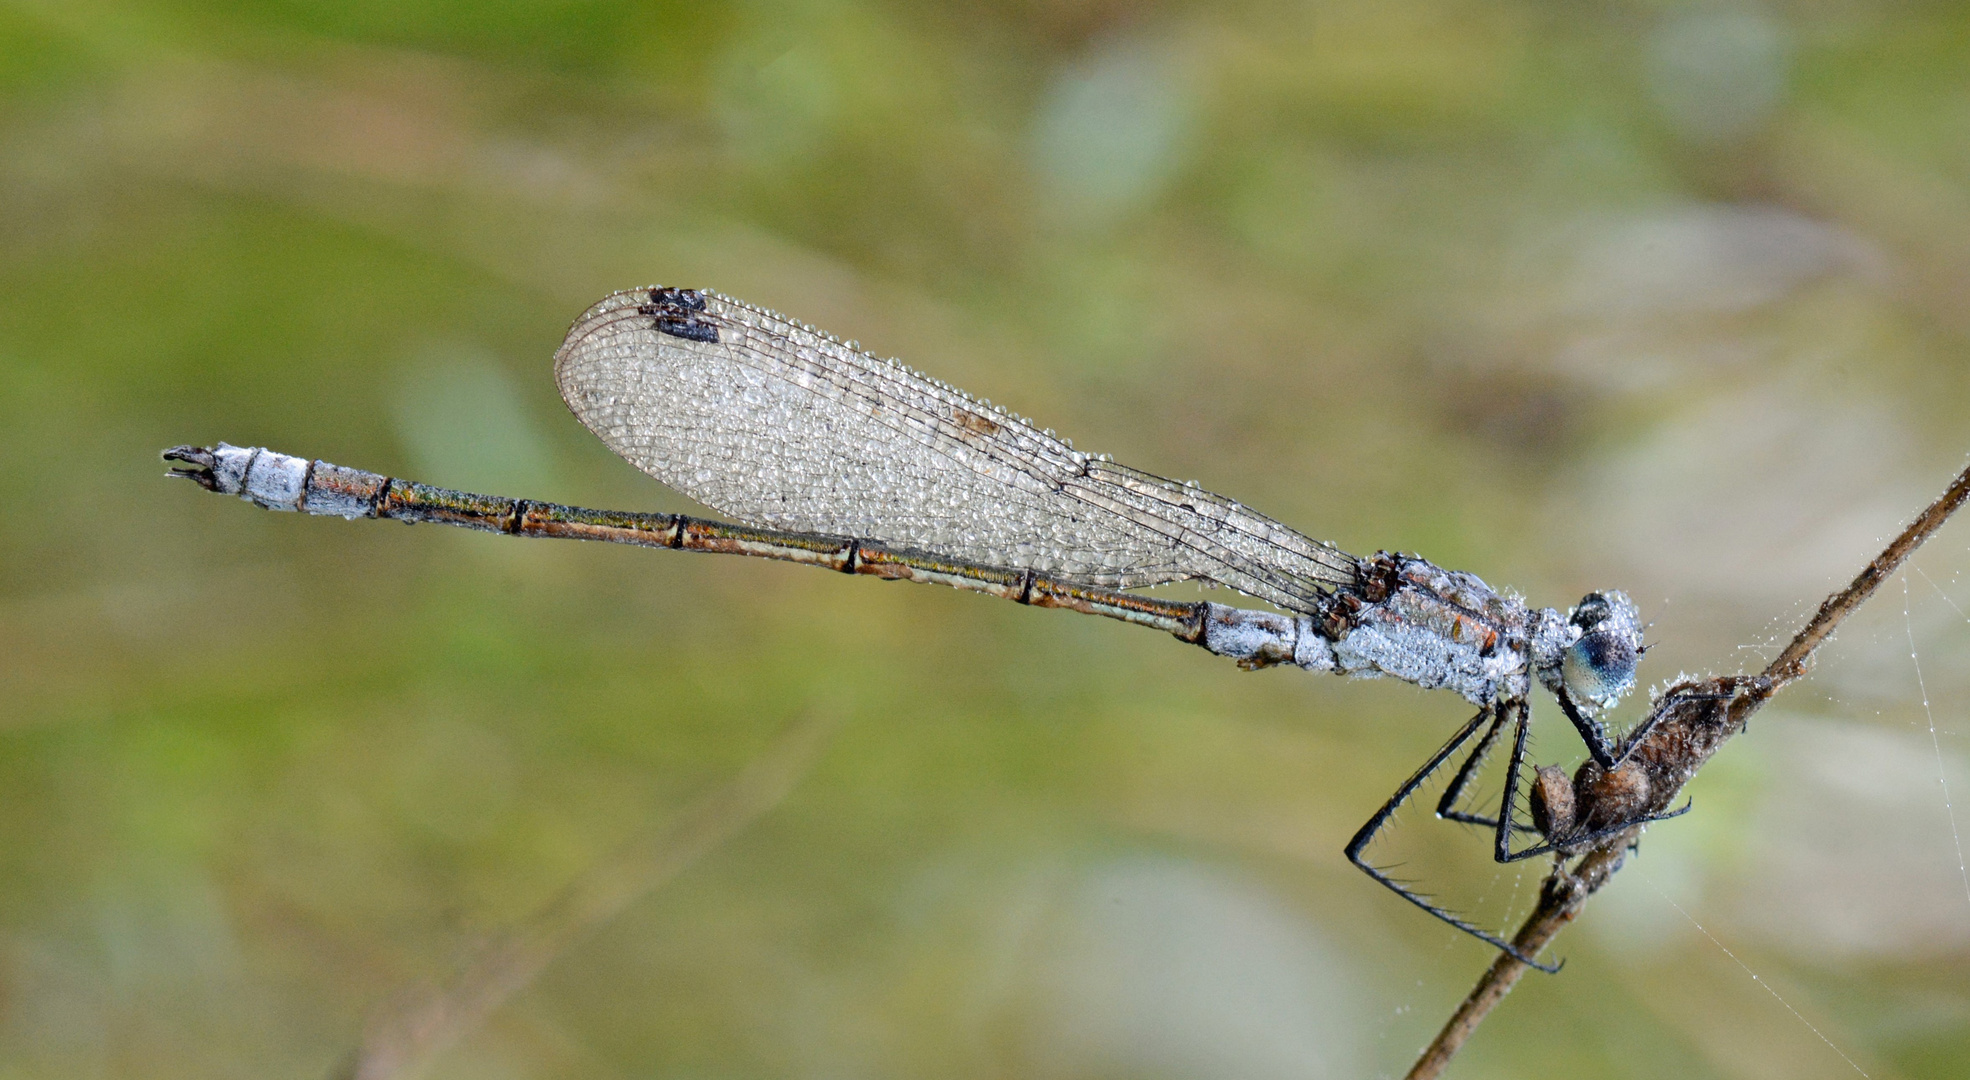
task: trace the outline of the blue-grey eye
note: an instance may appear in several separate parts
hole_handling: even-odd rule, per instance
[[[1632,687],[1642,647],[1639,613],[1632,602],[1621,592],[1589,593],[1574,609],[1568,620],[1583,633],[1563,651],[1561,659],[1561,678],[1569,694],[1577,703],[1597,708],[1610,707]]]

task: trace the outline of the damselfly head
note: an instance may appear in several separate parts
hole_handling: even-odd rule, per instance
[[[1638,609],[1624,593],[1612,590],[1587,594],[1569,613],[1568,622],[1581,633],[1562,653],[1560,675],[1567,693],[1576,703],[1598,710],[1613,706],[1634,684],[1636,667],[1643,648],[1641,623]]]

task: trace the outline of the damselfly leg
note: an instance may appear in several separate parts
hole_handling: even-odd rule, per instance
[[[1491,726],[1480,743],[1479,751],[1494,741],[1503,724],[1516,717],[1520,719],[1520,749],[1523,743],[1523,718],[1529,711],[1523,699],[1485,706],[1467,722],[1406,781],[1356,833],[1344,850],[1348,859],[1371,878],[1430,915],[1505,952],[1530,966],[1549,973],[1558,972],[1560,964],[1544,964],[1521,952],[1513,944],[1446,909],[1389,875],[1386,871],[1364,860],[1363,852],[1403,804],[1489,720]],[[1500,820],[1509,819],[1508,806],[1501,809]],[[1469,770],[1460,769],[1460,782]]]

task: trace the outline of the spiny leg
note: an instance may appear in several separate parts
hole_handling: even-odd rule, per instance
[[[1503,728],[1506,717],[1504,710],[1494,710],[1492,723],[1470,755],[1466,758],[1438,803],[1437,816],[1443,819],[1495,829],[1499,825],[1496,818],[1473,814],[1456,808],[1465,791],[1488,756]],[[1527,826],[1515,826],[1520,831],[1536,831]]]
[[[1529,730],[1530,713],[1529,704],[1521,699],[1516,710],[1513,746],[1508,759],[1505,784],[1496,825],[1494,857],[1497,862],[1504,863],[1519,861],[1552,849],[1551,843],[1514,853],[1510,850],[1511,838],[1514,831],[1538,831],[1517,825],[1516,820],[1519,777],[1524,760]],[[1563,706],[1578,725],[1582,722],[1563,693],[1559,697]],[[1594,729],[1598,734],[1599,726],[1594,724]],[[1589,742],[1590,751],[1595,747]]]
[[[1486,720],[1503,716],[1503,706],[1493,705],[1481,710],[1463,726],[1394,793],[1358,831],[1345,848],[1346,857],[1371,878],[1434,917],[1507,953],[1530,966],[1549,973],[1558,972],[1560,964],[1542,964],[1493,933],[1488,932],[1434,904],[1365,860],[1361,854],[1402,804],[1465,743]]]

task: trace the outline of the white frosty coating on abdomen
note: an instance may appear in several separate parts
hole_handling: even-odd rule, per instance
[[[1231,607],[1212,603],[1206,605],[1202,646],[1212,653],[1241,661],[1259,660],[1266,664],[1290,663],[1312,670],[1330,670],[1334,667],[1331,645],[1315,630],[1311,617],[1286,615]]]
[[[305,493],[309,464],[307,460],[265,449],[236,447],[222,442],[213,451],[213,473],[214,490],[226,494],[234,494],[264,508],[283,511],[298,511]]]
[[[360,471],[297,457],[262,448],[243,448],[220,442],[211,452],[213,490],[223,494],[232,494],[267,509],[355,519],[370,516],[372,508],[368,497],[356,493],[363,484],[310,483],[310,469],[317,471],[316,479],[367,476]]]
[[[1338,666],[1333,643],[1315,629],[1312,618],[1303,617],[1296,621],[1298,634],[1293,648],[1292,662],[1302,668],[1314,671],[1336,671]]]

